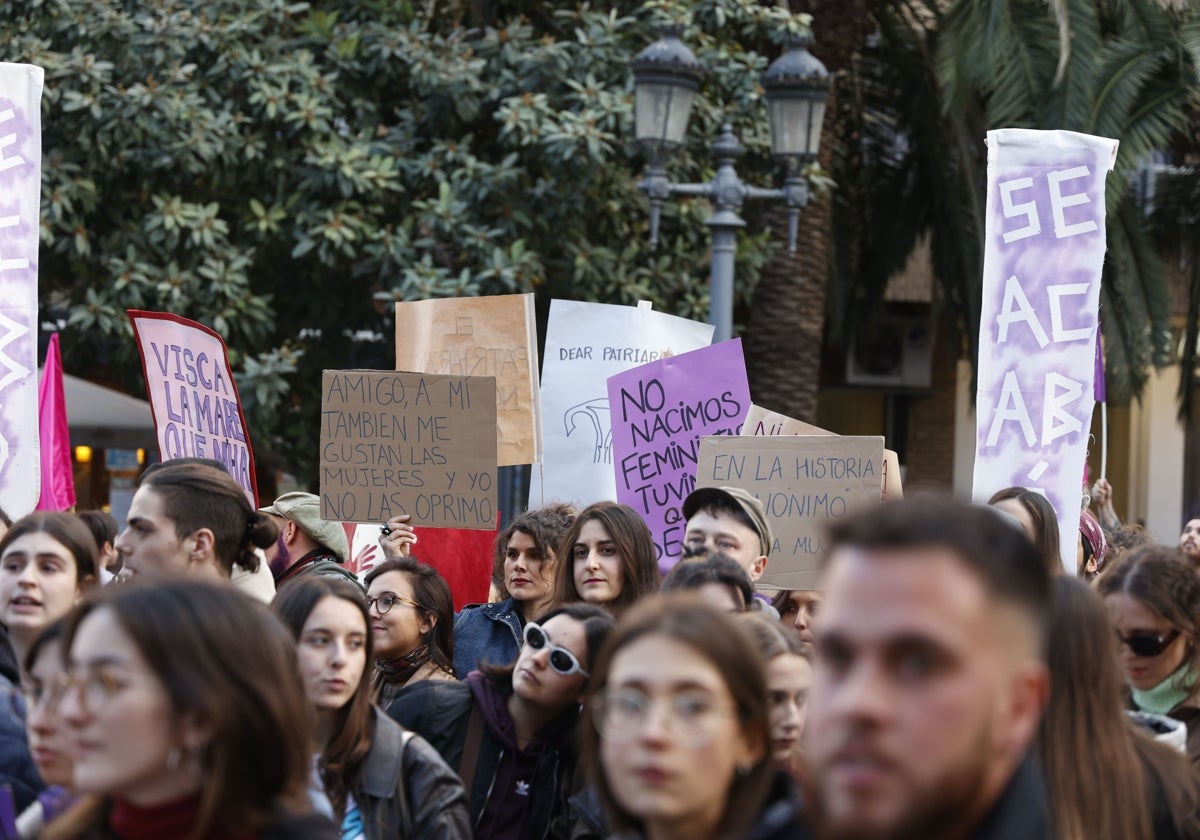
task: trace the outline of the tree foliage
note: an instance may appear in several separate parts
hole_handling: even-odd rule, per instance
[[[1146,164],[1172,150],[1200,148],[1189,122],[1190,109],[1200,101],[1200,9],[1194,4],[1179,5],[1145,0],[973,0],[883,0],[875,5],[880,37],[864,52],[856,71],[845,78],[843,130],[834,176],[842,187],[837,196],[837,280],[830,303],[834,325],[843,325],[855,305],[881,300],[888,277],[900,268],[918,240],[928,235],[943,306],[951,308],[964,331],[974,360],[979,326],[979,279],[982,275],[986,150],[982,142],[987,129],[1007,127],[1066,129],[1120,140],[1116,170],[1107,181],[1108,252],[1103,273],[1101,311],[1111,393],[1118,400],[1139,393],[1150,368],[1172,360],[1169,305],[1160,250],[1153,246],[1153,222],[1139,206],[1131,183]]]
[[[207,323],[228,338],[257,447],[286,451],[303,469],[314,466],[321,368],[391,366],[390,301],[518,292],[625,303],[647,298],[663,309],[694,317],[706,312],[708,259],[705,203],[685,200],[668,204],[658,251],[646,243],[646,208],[636,186],[630,58],[655,38],[655,25],[684,14],[688,40],[709,73],[674,175],[682,180],[709,180],[710,141],[721,122],[733,122],[748,150],[742,173],[749,179],[772,179],[759,77],[777,34],[804,23],[780,8],[742,0],[701,0],[681,11],[662,3],[397,2],[393,0],[0,0],[0,56],[46,68],[41,279],[43,303],[69,311],[65,347],[72,370],[131,385],[139,379],[126,308],[171,311]],[[768,246],[765,237],[745,237],[739,255],[743,294],[749,295]]]

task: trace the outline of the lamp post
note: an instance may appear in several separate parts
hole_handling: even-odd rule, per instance
[[[772,155],[786,167],[783,188],[763,188],[742,182],[734,166],[744,149],[727,123],[712,146],[718,165],[711,183],[673,183],[666,172],[666,163],[684,142],[690,111],[705,72],[692,52],[680,39],[683,27],[671,26],[660,29],[660,38],[631,61],[635,80],[635,134],[647,162],[644,177],[638,186],[650,199],[650,245],[657,245],[662,204],[673,195],[700,196],[713,202],[713,214],[706,222],[713,236],[710,284],[710,321],[715,327],[714,341],[732,338],[734,261],[737,231],[746,225],[737,212],[746,199],[783,200],[788,208],[789,254],[795,253],[799,214],[811,197],[802,170],[817,155],[827,95],[828,74],[824,65],[806,49],[812,40],[806,35],[789,36],[785,54],[771,64],[762,78],[768,108]]]

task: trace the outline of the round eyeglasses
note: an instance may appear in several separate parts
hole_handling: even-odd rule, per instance
[[[589,679],[589,674],[583,669],[575,655],[567,648],[551,643],[544,629],[538,624],[534,622],[528,622],[524,628],[523,635],[526,646],[533,650],[537,651],[549,647],[549,665],[555,672],[565,676],[579,674],[585,679]]]
[[[697,748],[709,744],[716,736],[720,720],[736,714],[735,707],[720,702],[704,693],[693,691],[674,693],[662,698],[653,696],[633,687],[604,690],[591,699],[591,708],[595,724],[601,736],[612,743],[623,744],[634,741],[644,729],[656,706],[661,706],[662,725],[672,741],[685,748]]]
[[[373,609],[381,616],[385,615],[398,603],[403,603],[416,609],[424,611],[424,607],[412,600],[390,593],[386,593],[377,597],[373,598],[368,597],[367,602],[368,610]]]

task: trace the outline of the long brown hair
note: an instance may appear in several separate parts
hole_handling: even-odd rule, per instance
[[[554,584],[557,603],[562,604],[584,600],[576,588],[573,570],[575,545],[585,524],[593,519],[602,525],[622,559],[622,588],[617,597],[605,606],[618,613],[645,595],[657,592],[661,582],[652,534],[642,517],[628,506],[610,501],[602,501],[589,506],[580,513],[563,537],[558,551],[560,570]]]
[[[69,651],[84,618],[101,608],[110,610],[166,691],[175,717],[194,717],[213,733],[210,742],[197,755],[204,780],[199,809],[188,838],[195,840],[217,833],[256,832],[279,819],[281,812],[311,813],[307,791],[310,758],[307,741],[295,736],[312,726],[291,637],[264,607],[227,585],[191,579],[110,586],[76,608],[67,621],[62,650]],[[47,828],[44,839],[86,836],[104,818],[112,799],[107,796],[91,796]]]
[[[1187,688],[1192,693],[1199,687],[1200,677],[1200,576],[1175,548],[1152,545],[1137,550],[1099,579],[1098,590],[1101,596],[1123,593],[1131,596],[1168,622],[1179,631],[1186,644],[1185,667],[1191,667],[1192,678]]]
[[[335,712],[331,740],[324,747],[319,763],[319,770],[325,792],[339,820],[343,816],[349,794],[358,789],[373,737],[375,724],[368,670],[374,660],[370,619],[362,591],[345,580],[330,577],[309,576],[294,579],[281,587],[271,606],[298,642],[308,617],[320,602],[329,596],[349,602],[359,609],[363,619],[366,665],[361,679],[350,700]]]
[[[1060,553],[1060,535],[1058,518],[1051,502],[1042,494],[1023,487],[1015,486],[997,491],[988,501],[988,505],[995,505],[998,501],[1015,500],[1022,506],[1029,515],[1035,530],[1033,541],[1042,557],[1048,571],[1052,575],[1061,574],[1063,569]]]
[[[762,747],[762,755],[748,773],[733,776],[715,836],[729,840],[744,837],[766,802],[774,777],[769,742],[768,705],[764,664],[745,628],[732,616],[719,611],[689,593],[646,599],[631,608],[606,642],[593,669],[580,732],[583,767],[599,795],[612,833],[642,830],[641,822],[615,800],[600,759],[600,736],[593,707],[595,698],[607,687],[613,660],[623,649],[646,637],[663,636],[690,648],[712,664],[722,676],[735,704],[738,720],[751,742],[757,741]]]
[[[1192,836],[1200,791],[1194,769],[1184,756],[1135,729],[1123,711],[1121,669],[1106,609],[1101,599],[1083,582],[1062,575],[1054,580],[1047,653],[1052,685],[1049,702],[1039,727],[1037,750],[1046,779],[1055,836],[1064,840],[1090,840],[1094,838],[1121,838],[1125,840],[1152,840],[1155,784],[1164,788],[1169,809],[1181,836]]]

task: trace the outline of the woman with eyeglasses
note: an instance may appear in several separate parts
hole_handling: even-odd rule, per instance
[[[448,584],[436,570],[412,558],[404,557],[385,561],[374,567],[365,578],[374,652],[373,698],[381,708],[387,708],[404,686],[425,680],[454,680],[453,602]]]
[[[1172,717],[1187,725],[1187,753],[1194,763],[1200,763],[1200,586],[1200,579],[1190,565],[1171,550],[1158,545],[1137,550],[1100,579],[1098,591],[1104,599],[1119,643],[1120,657],[1133,709]]]
[[[337,838],[329,821],[313,813],[307,792],[309,754],[300,733],[308,727],[308,714],[291,636],[262,606],[225,584],[192,579],[107,587],[69,616],[63,643],[67,651],[67,671],[58,711],[73,744],[73,785],[84,798],[42,832],[43,839],[103,837],[136,840],[153,837],[199,840]]]
[[[462,778],[467,789],[470,817],[476,837],[506,840],[546,837],[552,825],[566,820],[566,801],[575,788],[576,742],[581,699],[588,685],[590,664],[614,625],[612,617],[602,608],[588,604],[571,604],[552,610],[537,622],[529,621],[523,627],[524,645],[515,660],[506,667],[488,666],[468,674],[465,682],[422,682],[404,690],[387,712],[404,726],[426,737]]]
[[[46,824],[65,809],[74,799],[72,788],[73,762],[68,734],[60,719],[58,706],[65,686],[65,672],[61,647],[66,619],[58,619],[45,627],[27,651],[22,667],[25,675],[22,686],[23,702],[18,711],[24,718],[30,752],[41,778],[47,786],[36,799],[17,819],[18,836],[24,840],[37,837]]]
[[[605,606],[617,615],[644,595],[657,593],[661,582],[652,534],[642,517],[630,507],[610,501],[603,501],[591,505],[581,512],[563,538],[560,554],[570,561],[570,567],[558,575],[555,586],[557,603],[585,602]]]
[[[428,743],[397,725],[372,704],[367,669],[372,659],[372,635],[361,590],[341,579],[311,576],[293,580],[280,589],[272,607],[295,637],[297,654],[307,698],[315,714],[313,792],[321,806],[341,827],[343,837],[370,840],[453,840],[470,836],[462,784]]]
[[[581,733],[583,760],[589,781],[597,788],[611,835],[658,840],[710,840],[751,837],[768,840],[807,836],[800,820],[794,785],[787,775],[774,770],[770,742],[767,684],[762,659],[748,633],[735,618],[691,597],[673,596],[640,603],[628,612],[597,660]]]

